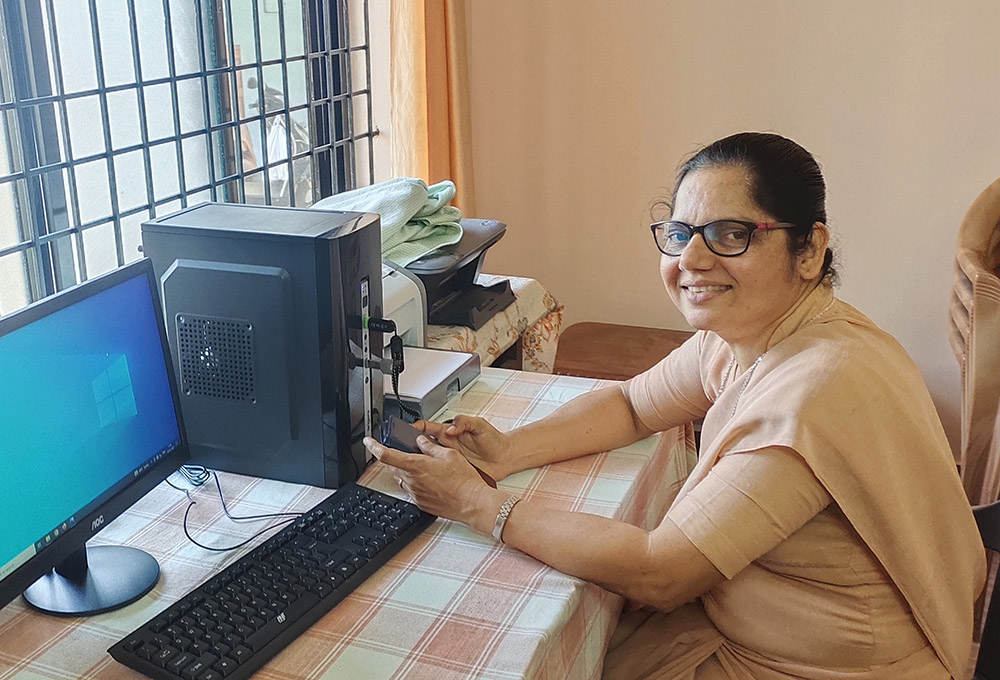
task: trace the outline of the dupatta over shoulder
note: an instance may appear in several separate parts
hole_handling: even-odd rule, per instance
[[[985,553],[942,426],[920,372],[900,344],[850,305],[834,299],[830,288],[821,284],[793,309],[771,337],[766,350],[743,389],[726,389],[706,415],[702,431],[703,447],[699,462],[678,495],[679,500],[704,478],[721,455],[778,446],[790,448],[805,460],[899,589],[938,657],[953,677],[961,677],[968,660],[973,637],[974,605],[985,580]],[[720,357],[730,351],[719,337],[707,332],[701,352],[706,394],[714,394],[722,381]]]

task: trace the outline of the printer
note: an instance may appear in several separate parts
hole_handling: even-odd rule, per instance
[[[495,220],[462,219],[463,237],[457,244],[434,251],[404,268],[385,260],[382,269],[385,316],[393,320],[404,345],[404,371],[397,376],[397,385],[393,385],[391,373],[384,375],[387,414],[399,406],[396,393],[413,417],[431,418],[454,396],[473,383],[481,371],[478,354],[437,350],[426,348],[427,325],[462,325],[477,330],[515,300],[508,280],[488,287],[474,283],[481,270],[486,250],[504,236],[506,224]],[[389,357],[388,345],[391,335],[385,335],[385,357]]]
[[[463,236],[458,243],[432,252],[408,265],[407,270],[418,278],[424,286],[428,308],[428,322],[437,325],[459,325],[478,330],[496,314],[514,302],[514,296],[508,281],[502,281],[492,286],[483,286],[476,283],[476,279],[481,270],[487,249],[502,238],[506,229],[506,223],[488,219],[462,219]]]
[[[463,237],[458,243],[437,250],[403,267],[389,261],[383,261],[382,274],[386,317],[394,320],[398,332],[406,346],[424,346],[426,342],[426,328],[428,324],[465,326],[478,330],[496,314],[514,302],[514,296],[508,280],[489,286],[482,286],[474,282],[481,270],[487,249],[502,238],[507,225],[496,220],[462,219]]]

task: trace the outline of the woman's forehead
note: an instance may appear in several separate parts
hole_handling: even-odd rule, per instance
[[[673,214],[676,219],[680,213],[702,215],[709,212],[714,220],[720,217],[737,217],[756,218],[762,211],[750,195],[751,176],[745,168],[734,166],[717,166],[693,170],[686,175],[678,188]],[[730,214],[722,214],[726,211],[737,211]]]

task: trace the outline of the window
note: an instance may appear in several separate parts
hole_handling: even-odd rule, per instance
[[[372,183],[373,169],[368,6],[364,0],[0,0],[0,315],[140,257],[141,222],[205,200],[305,206],[334,193]]]

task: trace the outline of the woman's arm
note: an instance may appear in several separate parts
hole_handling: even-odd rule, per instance
[[[595,583],[626,598],[663,611],[669,611],[699,596],[724,580],[723,576],[668,517],[651,532],[625,523],[590,514],[550,509],[541,501],[520,501],[511,511],[503,533],[504,542],[563,572]],[[486,508],[507,498],[505,492],[493,493],[492,501],[470,524],[474,529],[490,534],[497,514]]]
[[[549,507],[541,499],[519,502],[511,512],[503,534],[505,542],[566,573],[595,582],[614,592],[661,609],[671,609],[701,594],[723,579],[722,575],[668,518],[652,532],[594,515],[559,510]],[[417,440],[424,455],[407,454],[384,447],[369,439],[365,440],[369,450],[384,463],[393,467],[405,490],[412,494],[421,508],[428,512],[464,523],[485,534],[491,534],[498,511],[509,495],[505,492],[486,486],[461,454],[422,437]]]
[[[483,419],[460,415],[451,423],[417,422],[415,426],[445,446],[456,449],[495,478],[501,479],[515,472],[584,455],[622,447],[654,434],[639,421],[628,399],[625,386],[621,384],[582,394],[540,420],[503,434]]]
[[[555,411],[547,417],[513,430],[509,434],[511,445],[516,454],[514,472],[626,446],[654,434],[639,421],[627,397],[624,383],[580,395]]]

